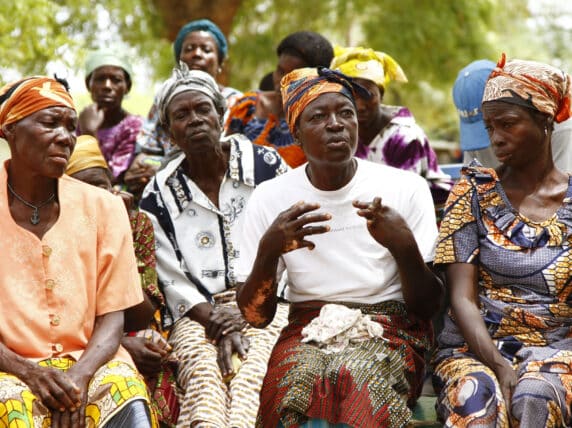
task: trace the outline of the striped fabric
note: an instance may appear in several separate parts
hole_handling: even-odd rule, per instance
[[[259,393],[266,370],[268,359],[282,327],[286,325],[288,309],[288,304],[279,304],[274,321],[264,329],[246,327],[245,334],[250,340],[250,347],[247,360],[243,361],[238,373],[228,384],[223,381],[217,361],[217,348],[206,340],[204,327],[186,317],[179,319],[175,324],[170,340],[176,354],[188,356],[181,360],[178,373],[178,382],[185,392],[180,398],[181,410],[177,426],[182,428],[195,427],[225,427],[248,428],[254,427],[259,403]],[[215,294],[215,300],[228,300],[223,306],[235,306],[234,291]],[[229,295],[234,296],[228,302]]]

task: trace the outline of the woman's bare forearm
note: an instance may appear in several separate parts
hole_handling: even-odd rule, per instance
[[[261,246],[254,263],[252,271],[245,282],[239,285],[237,295],[237,299],[238,305],[246,321],[254,327],[263,328],[271,322],[276,312],[277,302],[277,286],[276,275],[278,263],[278,258],[265,254],[260,250]]]

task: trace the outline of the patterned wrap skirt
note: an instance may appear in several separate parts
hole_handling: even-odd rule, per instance
[[[264,329],[246,327],[243,332],[250,341],[250,345],[246,360],[242,363],[235,376],[228,383],[223,380],[217,360],[217,347],[210,343],[205,336],[205,330],[202,325],[184,316],[176,322],[169,340],[179,360],[177,376],[178,383],[182,390],[182,394],[179,398],[181,412],[176,426],[182,428],[195,427],[224,428],[228,427],[241,428],[254,428],[259,402],[259,395],[271,352],[282,329],[287,324],[288,305],[280,303],[273,322]],[[214,296],[216,305],[232,306],[236,307],[235,291],[227,291]]]
[[[425,372],[424,353],[431,347],[433,336],[431,323],[417,320],[408,316],[404,304],[393,301],[370,305],[347,303],[342,303],[351,308],[358,308],[383,326],[386,341],[375,339],[365,341],[336,353],[326,353],[313,344],[300,342],[302,329],[314,318],[318,316],[321,308],[326,302],[311,301],[291,304],[288,325],[283,331],[272,353],[261,393],[261,399],[257,422],[258,427],[276,427],[280,423],[286,428],[302,426],[308,419],[322,419],[334,424],[341,423],[356,427],[404,427],[411,418],[410,408],[414,405],[421,391]]]
[[[134,400],[144,400],[149,406],[149,398],[143,378],[132,366],[120,361],[112,360],[97,370],[88,387],[88,397],[86,409],[86,424],[87,428],[102,427],[126,405]],[[23,427],[46,428],[51,427],[51,413],[31,391],[25,383],[13,375],[1,372],[0,377],[0,427]],[[39,362],[40,366],[53,368],[66,371],[75,364],[75,360],[63,357],[44,360]],[[152,413],[151,424],[153,428],[158,427],[156,417]]]

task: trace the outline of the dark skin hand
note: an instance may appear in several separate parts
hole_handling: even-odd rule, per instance
[[[79,115],[79,125],[83,133],[91,135],[95,137],[97,136],[97,130],[103,125],[105,118],[106,113],[104,108],[99,107],[97,104],[93,103],[84,108],[84,109]]]
[[[235,308],[221,306],[218,307],[206,302],[194,306],[188,313],[187,316],[194,321],[199,322],[205,329],[205,336],[212,344],[218,348],[218,355],[217,360],[223,377],[232,374],[234,370],[231,359],[233,353],[236,352],[242,360],[246,360],[249,347],[248,337],[243,336],[241,331],[247,325],[239,310]]]
[[[478,273],[477,266],[466,263],[455,263],[448,266],[446,271],[447,283],[449,287],[451,307],[457,324],[471,352],[475,354],[478,360],[490,368],[495,374],[500,385],[507,409],[510,414],[512,396],[518,380],[516,372],[508,361],[502,356],[492,340],[479,310],[478,287],[477,277]]]
[[[143,161],[146,155],[141,153],[142,154],[137,155],[131,165],[125,173],[123,179],[130,192],[139,195],[142,193],[146,185],[155,174],[158,168],[159,167],[150,164]]]
[[[315,247],[314,243],[305,238],[312,235],[326,233],[331,229],[326,224],[312,225],[312,223],[323,222],[331,219],[331,215],[327,213],[316,213],[315,211],[320,208],[319,204],[300,201],[279,214],[260,240],[257,256],[251,273],[245,283],[240,285],[237,292],[237,301],[244,317],[251,325],[262,329],[271,322],[275,315],[277,304],[276,281],[275,277],[279,258],[282,254],[302,248],[307,248],[311,250]]]
[[[117,351],[122,336],[124,311],[116,311],[96,317],[94,331],[86,349],[76,364],[66,372],[72,383],[76,385],[79,390],[81,404],[73,409],[67,409],[62,412],[57,410],[52,412],[52,428],[82,428],[86,426],[85,414],[85,410],[87,403],[88,384],[97,370],[104,364],[111,359]]]
[[[86,349],[76,364],[66,372],[52,368],[39,366],[35,363],[19,356],[0,343],[0,370],[12,374],[25,382],[35,396],[52,411],[52,428],[85,428],[85,409],[87,402],[88,384],[97,370],[113,357],[118,348],[123,328],[123,311],[116,311],[96,317],[94,331]]]
[[[370,234],[378,243],[389,250],[397,262],[401,281],[403,295],[408,311],[419,318],[428,320],[441,308],[444,291],[442,282],[432,271],[423,260],[412,232],[405,221],[397,211],[390,207],[382,204],[381,198],[377,197],[371,202],[354,201],[353,205],[358,209],[357,214],[367,220],[367,227]]]
[[[133,359],[139,371],[146,376],[155,376],[161,369],[162,360],[170,354],[170,346],[167,344],[161,344],[155,343],[143,337],[134,337],[126,336],[122,338],[121,343],[127,350]]]

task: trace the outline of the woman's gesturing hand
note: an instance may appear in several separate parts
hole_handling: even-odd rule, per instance
[[[358,208],[357,214],[367,219],[367,227],[370,234],[379,244],[391,250],[395,245],[404,244],[407,242],[407,238],[413,238],[412,233],[407,224],[398,212],[386,205],[382,205],[381,198],[377,197],[371,202],[353,201],[354,207]]]
[[[265,233],[261,241],[265,253],[274,255],[278,257],[283,254],[297,249],[306,247],[311,250],[315,247],[314,243],[306,239],[306,236],[325,233],[329,231],[330,227],[324,224],[318,225],[310,225],[313,223],[323,222],[331,219],[331,215],[327,213],[320,213],[312,212],[320,208],[320,205],[316,203],[307,203],[300,201],[278,215],[278,216]]]

